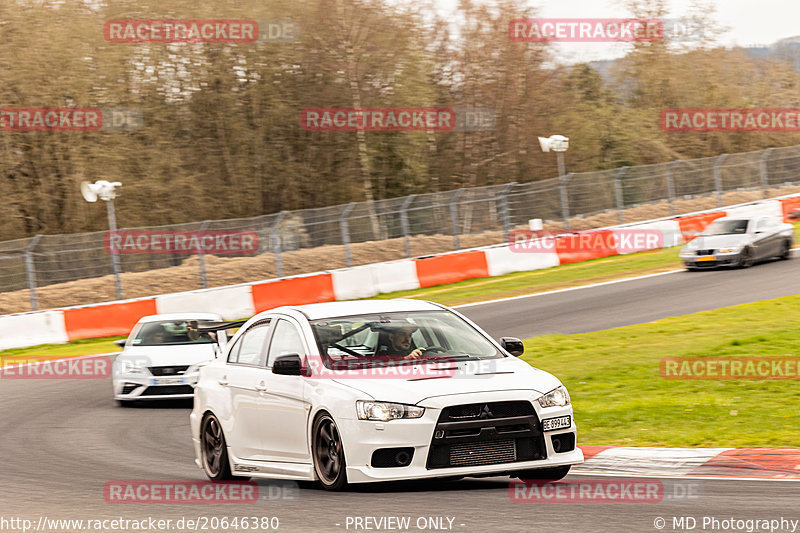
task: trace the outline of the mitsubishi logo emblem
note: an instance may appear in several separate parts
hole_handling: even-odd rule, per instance
[[[488,405],[488,404],[484,406],[482,411],[480,415],[480,419],[482,419],[493,418],[493,414]]]

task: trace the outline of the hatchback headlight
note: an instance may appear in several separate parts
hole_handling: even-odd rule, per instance
[[[740,249],[739,247],[736,247],[732,248],[723,248],[719,249],[719,253],[737,253],[741,250]]]
[[[543,408],[552,407],[559,407],[568,405],[570,402],[569,394],[564,386],[560,386],[538,398],[538,402]]]
[[[119,368],[121,373],[136,374],[144,374],[147,366],[146,362],[141,360],[123,360],[119,362]]]
[[[396,419],[413,418],[420,418],[424,413],[424,408],[416,406],[395,403],[371,401],[356,401],[356,407],[358,418],[362,420],[383,421],[385,422]]]

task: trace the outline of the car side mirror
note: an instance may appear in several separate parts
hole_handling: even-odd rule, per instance
[[[127,341],[127,339],[121,339],[114,341],[114,343],[119,346],[124,348],[125,345]]]
[[[285,375],[289,375],[300,376],[302,373],[302,360],[298,354],[289,354],[278,357],[273,363],[272,370],[272,374]]]
[[[524,347],[523,343],[520,339],[512,337],[501,337],[500,342],[503,348],[512,355],[516,357],[521,356],[524,352]]]

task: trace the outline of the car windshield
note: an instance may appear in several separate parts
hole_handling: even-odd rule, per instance
[[[747,232],[748,220],[744,219],[742,220],[715,220],[703,233],[703,235],[715,235],[738,234],[743,234]]]
[[[446,311],[394,313],[340,317],[311,321],[320,352],[326,365],[344,360],[360,368],[391,360],[414,362],[437,360],[471,360],[503,357],[502,353],[486,338],[470,325],[453,313]]]
[[[188,335],[187,321],[177,321],[170,321],[148,322],[143,324],[130,344],[137,346],[185,345],[194,344],[208,344],[216,341],[206,332],[201,333],[199,338],[195,341],[191,340]],[[201,323],[206,321],[197,321]]]

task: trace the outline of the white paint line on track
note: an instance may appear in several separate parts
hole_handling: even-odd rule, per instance
[[[785,482],[800,482],[800,478],[782,478],[760,477],[738,477],[716,476],[673,475],[654,474],[652,475],[645,474],[596,472],[589,470],[583,470],[579,472],[570,472],[569,477],[585,477],[590,476],[595,477],[630,478],[666,479],[695,480],[728,481],[766,481],[770,482],[774,481]]]
[[[670,271],[608,281],[549,291],[530,294],[504,298],[472,303],[451,306],[456,309],[504,302],[536,297],[566,292],[592,288],[639,280],[672,274],[685,271],[683,268]]]

